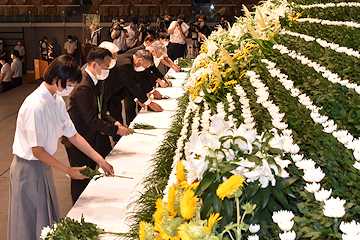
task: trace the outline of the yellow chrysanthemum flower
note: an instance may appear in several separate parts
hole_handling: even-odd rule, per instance
[[[219,185],[216,191],[217,196],[222,200],[226,197],[231,197],[240,186],[243,186],[243,181],[244,183],[245,179],[239,175],[232,175],[228,180]]]
[[[187,190],[189,187],[189,185],[186,180],[182,181],[180,184],[181,188],[184,188],[182,189]]]
[[[162,204],[163,206],[163,202],[161,198],[158,198],[156,202],[156,210],[154,214],[155,221],[154,225],[154,229],[158,231],[160,230],[158,229],[161,229],[162,220],[162,216],[164,211]]]
[[[289,20],[288,18],[289,21],[294,21],[298,19],[301,15],[302,14],[298,13],[294,16],[295,17],[289,16]]]
[[[219,85],[219,82],[218,81],[214,81],[214,82],[211,87],[210,90],[212,93],[216,91]]]
[[[206,67],[207,65],[207,63],[203,60],[201,60],[198,65],[198,67],[202,68],[200,67]]]
[[[186,229],[184,224],[181,224],[179,228],[178,229],[178,234],[181,240],[192,240],[192,238],[186,233]]]
[[[196,204],[196,197],[193,190],[189,189],[184,194],[180,202],[180,211],[181,215],[183,218],[188,220],[192,218],[195,210]]]
[[[189,188],[195,190],[197,190],[195,189],[199,186],[200,182],[195,182],[191,184]]]
[[[168,198],[167,208],[169,212],[173,215],[174,215],[174,209],[175,193],[175,186],[171,186],[173,187],[170,187],[169,191]]]
[[[208,222],[207,226],[204,226],[204,228],[207,233],[211,232],[212,227],[213,227],[216,222],[221,220],[222,218],[221,216],[220,218],[220,213],[212,213],[209,218],[208,221]]]
[[[179,161],[177,165],[177,172],[176,172],[178,183],[180,183],[184,181],[186,181],[185,174],[184,175],[185,169],[185,168],[183,164],[183,161]]]
[[[237,84],[237,81],[235,80],[230,80],[232,81],[228,81],[223,84],[226,86],[236,84]]]
[[[240,77],[238,78],[240,79],[248,72],[245,70],[244,69],[241,73]]]
[[[143,221],[141,221],[139,227],[139,239],[141,240],[145,240],[145,231],[146,223]]]

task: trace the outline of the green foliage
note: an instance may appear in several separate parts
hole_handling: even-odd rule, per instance
[[[86,167],[86,169],[80,171],[80,173],[84,175],[89,177],[89,179],[94,179],[95,181],[103,177],[117,177],[121,178],[134,179],[131,177],[116,175],[106,174],[102,173],[97,170],[94,170],[89,167]]]
[[[177,65],[182,68],[191,68],[192,66],[192,64],[193,60],[188,58],[178,58],[177,61]]]

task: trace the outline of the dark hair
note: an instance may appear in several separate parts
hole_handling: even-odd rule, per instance
[[[13,56],[14,54],[18,59],[19,57],[20,56],[18,51],[17,50],[13,50],[12,52]]]
[[[153,35],[149,34],[144,38],[144,42],[149,41],[149,42],[153,42],[156,41],[155,37]]]
[[[138,18],[134,17],[132,17],[130,21],[134,23],[135,24],[139,23],[138,22]]]
[[[1,55],[0,60],[5,60],[6,64],[7,63],[9,62],[9,58],[7,54],[6,54],[2,56]]]
[[[73,39],[72,35],[68,35],[68,39]]]
[[[47,39],[47,36],[43,36],[43,39]]]
[[[112,53],[108,50],[104,48],[97,47],[93,47],[89,52],[87,58],[87,63],[90,64],[96,60],[98,60],[98,63],[102,63],[105,57],[107,56],[112,57]]]
[[[62,88],[66,88],[67,79],[73,82],[80,82],[82,78],[81,70],[75,59],[66,55],[61,55],[53,60],[47,68],[44,73],[43,78],[45,82],[52,85],[55,78],[57,81],[61,80],[61,86]]]
[[[207,21],[207,17],[203,14],[199,16],[198,19],[204,19],[202,20]]]
[[[179,14],[177,19],[181,19],[181,20],[185,21],[186,19],[184,14],[180,14],[180,16]]]
[[[165,31],[160,31],[159,34],[159,38],[162,39],[170,39],[170,36],[167,31],[163,30]]]

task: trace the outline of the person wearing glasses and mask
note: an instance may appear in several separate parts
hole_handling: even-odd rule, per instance
[[[199,23],[200,21],[199,28],[195,27],[195,30],[198,34],[198,40],[201,46],[203,42],[204,42],[206,38],[210,36],[211,32],[212,32],[209,26],[206,25],[207,19],[208,18],[204,15],[200,15],[198,19]]]
[[[101,84],[108,76],[109,72],[109,68],[114,66],[116,60],[112,58],[112,53],[107,49],[98,47],[94,47],[89,52],[87,60],[88,65],[82,73],[82,79],[80,83],[76,84],[74,89],[69,96],[69,106],[68,113],[79,134],[86,139],[93,148],[104,158],[108,155],[112,148],[110,142],[109,135],[113,136],[118,135],[125,136],[131,134],[131,131],[123,126],[111,116],[106,114],[106,109],[104,109],[104,91]],[[81,166],[85,165],[93,169],[97,168],[95,163],[89,157],[84,154],[74,145],[63,139],[71,166]],[[74,204],[78,198],[90,181],[86,179],[84,180],[71,180],[71,193]]]
[[[82,151],[101,167],[106,173],[114,174],[113,167],[98,153],[90,146],[82,136],[78,134],[66,110],[65,103],[62,97],[70,93],[75,83],[81,81],[81,71],[75,60],[68,56],[62,55],[55,59],[48,67],[43,76],[44,82],[25,99],[18,112],[13,147],[14,157],[10,169],[10,183],[8,240],[17,240],[21,239],[32,240],[38,240],[43,227],[49,226],[60,220],[60,214],[52,171],[52,167],[57,169],[67,174],[73,179],[84,179],[88,178],[79,172],[87,167],[67,167],[52,156],[56,152],[59,137],[66,136],[72,144]]]
[[[105,103],[110,113],[110,115],[125,125],[130,124],[126,120],[122,118],[122,105],[121,101],[127,97],[128,95],[143,108],[147,105],[156,112],[160,112],[163,110],[160,105],[157,104],[147,97],[147,93],[152,90],[152,86],[149,84],[141,86],[139,83],[139,79],[137,79],[138,73],[143,71],[153,63],[153,55],[147,50],[143,49],[138,51],[134,54],[124,54],[118,55],[116,65],[110,72],[108,79],[106,79],[105,90]],[[147,83],[149,81],[145,80],[143,82]]]

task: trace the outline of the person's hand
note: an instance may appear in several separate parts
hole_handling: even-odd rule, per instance
[[[171,86],[172,86],[172,82],[168,79],[166,79],[167,84]]]
[[[114,170],[112,165],[110,164],[104,159],[105,160],[101,161],[98,165],[100,165],[98,166],[102,168],[106,175],[107,174],[114,175]]]
[[[163,111],[162,107],[158,104],[154,102],[151,102],[148,106],[153,110],[156,112],[162,112]]]
[[[132,132],[127,128],[123,126],[118,126],[118,128],[117,135],[124,136],[126,136],[132,134]]]
[[[118,121],[117,120],[114,124],[114,125],[119,127],[124,126]]]
[[[84,167],[70,167],[69,172],[67,173],[70,177],[71,179],[82,180],[90,178],[80,173],[80,171],[87,169],[86,168],[86,166],[82,166]]]
[[[138,103],[139,104],[141,108],[145,109],[146,105],[145,104],[140,102],[139,100]]]
[[[160,93],[160,91],[159,93],[156,89],[153,93],[155,99],[162,99],[162,95]]]
[[[180,72],[180,68],[181,69],[178,65],[173,65],[172,68],[175,72]]]
[[[165,88],[167,87],[166,83],[163,81],[162,80],[158,81],[158,82],[160,86],[160,87]],[[154,96],[155,96],[155,95],[154,94]]]

